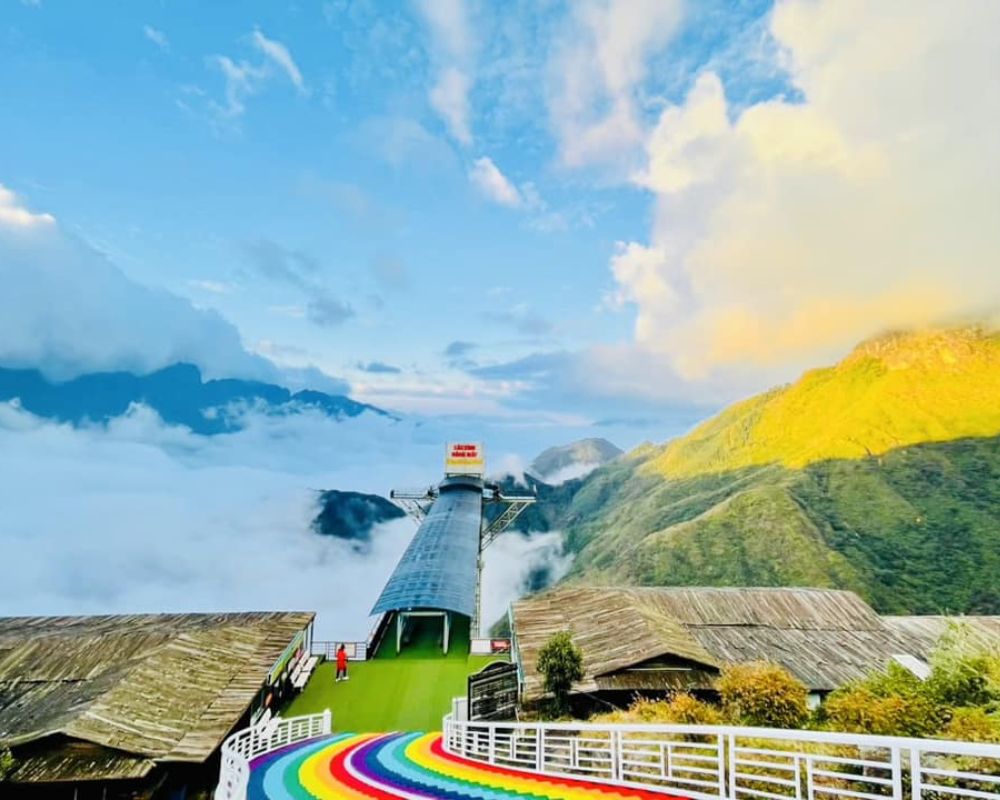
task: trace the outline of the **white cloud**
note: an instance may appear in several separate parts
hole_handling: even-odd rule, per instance
[[[234,284],[212,280],[195,279],[188,281],[188,285],[196,289],[214,294],[218,294],[223,295],[232,293],[235,289]]]
[[[267,76],[268,72],[264,67],[251,65],[246,62],[237,63],[225,55],[215,55],[208,60],[222,72],[225,79],[225,103],[221,104],[211,101],[210,106],[222,119],[232,119],[242,116],[246,109],[245,101],[257,92],[261,83]]]
[[[418,0],[416,6],[430,31],[437,74],[429,95],[431,105],[445,123],[451,136],[462,145],[470,145],[473,139],[469,120],[470,112],[468,96],[472,86],[471,72],[474,53],[474,39],[469,21],[465,0]]]
[[[251,45],[263,56],[263,60],[253,63],[244,60],[236,61],[225,55],[214,55],[208,58],[208,63],[218,69],[225,78],[224,103],[209,100],[208,106],[218,121],[232,125],[246,112],[246,100],[258,93],[273,76],[275,67],[292,83],[300,94],[309,94],[302,75],[286,46],[281,42],[267,38],[258,28],[250,36]]]
[[[676,0],[584,0],[574,5],[568,31],[555,48],[549,66],[549,110],[563,163],[572,167],[626,162],[641,144],[644,131],[637,104],[638,87],[647,76],[647,63],[650,56],[666,45],[676,30],[681,18],[681,4]]]
[[[169,40],[164,32],[153,27],[147,24],[143,26],[143,32],[146,38],[157,46],[162,51],[167,53],[170,49]]]
[[[663,275],[668,262],[667,255],[663,249],[655,247],[647,247],[635,242],[617,242],[615,255],[611,258],[611,269],[619,288],[609,299],[611,307],[619,309],[629,302],[655,302],[659,308],[669,308],[676,303],[676,294]]]
[[[469,121],[469,107],[468,94],[471,83],[469,76],[464,72],[454,67],[449,67],[442,70],[435,84],[430,91],[429,98],[432,106],[444,121],[451,135],[461,144],[469,145],[473,142]]]
[[[987,0],[947,6],[938,3],[788,0],[775,7],[770,29],[784,51],[791,78],[805,97],[801,102],[774,99],[752,105],[734,119],[720,80],[710,72],[700,76],[682,105],[665,109],[646,142],[648,160],[633,180],[657,194],[657,213],[650,248],[632,244],[612,261],[620,300],[636,304],[636,345],[661,356],[689,378],[746,366],[794,370],[839,355],[858,340],[888,327],[914,326],[965,315],[983,314],[1000,306],[1000,138],[1000,85],[996,73],[1000,6]]]
[[[523,205],[525,201],[520,192],[500,170],[489,157],[481,157],[475,161],[469,172],[469,178],[473,185],[487,198],[501,205],[517,208]]]
[[[483,624],[486,629],[504,616],[510,603],[532,590],[538,590],[541,586],[556,582],[567,573],[572,563],[572,557],[563,550],[561,533],[554,531],[527,536],[512,530],[500,536],[485,552],[482,588],[483,596]]]
[[[64,232],[49,214],[34,214],[20,206],[11,192],[0,186],[0,286],[0,364],[37,367],[58,378],[99,370],[126,369],[147,372],[182,360],[200,365],[209,375],[241,376],[265,379],[276,375],[272,364],[245,351],[237,329],[214,312],[195,309],[189,302],[168,292],[134,283],[104,256],[79,239]]]
[[[10,229],[20,229],[43,228],[54,226],[55,220],[53,216],[46,213],[36,214],[31,212],[21,205],[16,195],[0,183],[0,227],[5,226]]]
[[[359,553],[346,542],[314,534],[309,527],[316,510],[314,489],[336,488],[384,494],[395,485],[424,485],[441,473],[442,441],[421,426],[397,423],[369,415],[340,423],[314,413],[278,418],[246,414],[241,433],[201,438],[182,428],[166,426],[147,408],[137,407],[108,426],[77,429],[40,420],[7,403],[0,406],[0,503],[4,510],[0,547],[5,556],[5,579],[0,584],[0,606],[6,614],[65,614],[158,611],[302,609],[319,611],[317,634],[329,638],[361,638],[367,634],[369,610],[415,529],[409,520],[394,521],[374,530],[371,552]],[[487,610],[494,615],[517,592],[528,572],[552,561],[563,569],[558,543],[550,537],[534,541],[516,537],[497,541],[487,558]]]
[[[417,0],[416,5],[429,27],[437,45],[450,58],[460,61],[468,60],[471,56],[473,47],[473,39],[467,13],[466,0]]]
[[[299,92],[305,93],[306,89],[302,75],[287,47],[279,41],[269,39],[257,28],[252,35],[252,41],[255,47],[283,71]]]

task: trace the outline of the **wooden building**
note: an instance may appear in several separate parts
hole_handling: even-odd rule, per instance
[[[608,588],[571,585],[517,601],[511,608],[510,618],[515,656],[520,669],[523,700],[530,702],[543,696],[542,678],[537,671],[537,653],[553,633],[568,629],[583,654],[584,678],[575,688],[576,693],[589,694],[617,705],[625,705],[636,693],[653,696],[675,689],[709,693],[722,665],[763,660],[782,665],[802,681],[816,698],[895,659],[907,665],[927,658],[927,638],[918,638],[902,624],[891,625],[852,592],[820,589],[780,588]]]
[[[991,651],[1000,651],[1000,616],[886,616],[882,619],[891,627],[912,642],[917,655],[922,658],[927,658],[936,645],[952,626],[960,625],[972,645]]]
[[[182,797],[212,786],[217,775],[217,750],[226,736],[268,705],[297,658],[307,651],[314,614],[302,612],[128,615],[124,616],[0,618],[0,744],[14,754],[14,770],[0,789],[3,798],[115,798]]]

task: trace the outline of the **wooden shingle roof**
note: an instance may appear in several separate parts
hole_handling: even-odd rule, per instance
[[[783,665],[812,690],[827,691],[885,665],[893,655],[915,650],[910,639],[889,626],[854,593],[836,590],[785,588],[615,588],[570,585],[518,601],[512,608],[513,626],[528,700],[542,696],[542,684],[536,668],[538,651],[553,633],[568,629],[583,653],[585,678],[576,688],[588,691],[635,683],[635,676],[624,683],[620,671],[665,658],[678,659],[692,667],[692,680],[706,679],[724,664],[765,660]]]
[[[940,639],[951,627],[956,626],[963,628],[972,644],[993,651],[1000,650],[1000,616],[885,616],[884,621],[891,627],[914,642],[917,655],[925,659]]]
[[[147,768],[149,762],[203,762],[244,715],[273,665],[298,632],[308,626],[315,616],[305,611],[219,614],[173,614],[72,617],[0,618],[0,745],[24,747],[43,740],[87,743],[105,748],[103,755],[62,754],[50,750],[31,768],[44,772],[44,762],[90,763],[109,766],[109,777],[116,777],[115,765],[132,774]]]

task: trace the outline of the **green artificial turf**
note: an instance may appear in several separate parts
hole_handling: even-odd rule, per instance
[[[374,658],[364,662],[352,662],[349,666],[350,680],[336,683],[334,664],[326,663],[319,665],[304,690],[281,714],[286,717],[320,712],[327,708],[332,709],[334,730],[361,733],[395,731],[440,731],[442,717],[451,710],[452,697],[465,696],[467,677],[495,660],[497,656],[468,656],[469,640],[467,626],[456,625],[448,656],[443,655],[440,646],[440,622],[421,620],[413,629],[410,640],[399,655],[395,655],[395,641],[390,632]]]

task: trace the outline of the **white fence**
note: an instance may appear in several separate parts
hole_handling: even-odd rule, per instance
[[[221,750],[220,780],[214,794],[215,800],[245,800],[250,774],[249,763],[253,758],[293,743],[328,734],[332,731],[332,716],[330,710],[321,713],[284,719],[274,718],[265,725],[254,726],[231,735],[223,744]]]
[[[449,715],[444,722],[444,745],[450,753],[486,763],[552,775],[655,790],[711,800],[827,800],[831,798],[933,800],[952,798],[979,798],[1000,800],[1000,745],[817,732],[717,726],[549,724],[462,722]]]

